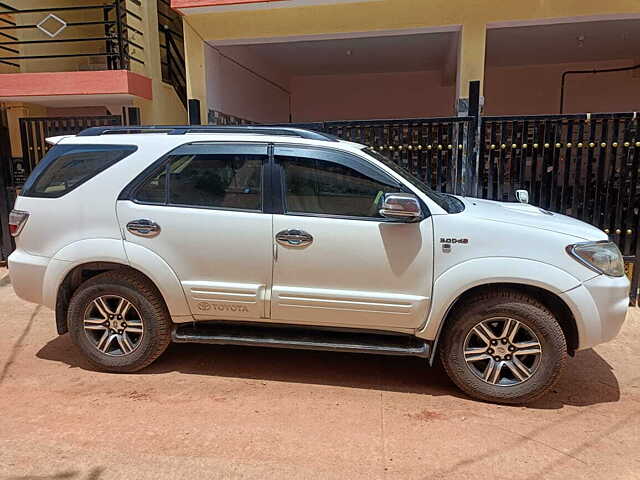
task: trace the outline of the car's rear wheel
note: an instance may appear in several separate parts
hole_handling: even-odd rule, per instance
[[[539,398],[555,384],[566,362],[567,352],[566,341],[561,327],[550,310],[529,295],[510,290],[501,290],[471,297],[461,306],[454,310],[445,331],[440,353],[442,362],[451,379],[464,391],[472,397],[497,403],[524,404]]]
[[[144,368],[162,354],[170,342],[171,319],[165,305],[157,289],[143,276],[134,271],[123,269],[100,274],[83,283],[75,292],[70,302],[67,320],[72,339],[92,364],[101,369],[116,372],[132,372]]]

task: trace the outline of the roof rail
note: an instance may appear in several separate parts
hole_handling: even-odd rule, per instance
[[[166,133],[170,135],[181,135],[189,133],[238,133],[264,135],[285,136],[292,136],[310,140],[333,141],[337,141],[336,137],[316,131],[297,128],[261,126],[220,126],[206,125],[182,126],[150,125],[152,126],[111,126],[91,127],[84,130],[77,134],[77,136],[99,136],[107,134],[161,133]]]

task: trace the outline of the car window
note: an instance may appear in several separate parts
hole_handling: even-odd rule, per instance
[[[167,166],[165,165],[138,189],[136,196],[137,201],[145,203],[150,203],[165,204],[168,200],[166,196],[166,176]]]
[[[284,172],[284,188],[286,213],[321,214],[335,216],[362,217],[382,218],[379,212],[382,197],[386,193],[399,191],[398,185],[390,181],[388,183],[372,178],[349,166],[322,159],[302,156],[276,156],[276,160],[281,166]]]
[[[189,153],[170,155],[167,164],[143,184],[137,191],[135,199],[141,202],[185,206],[249,210],[262,210],[262,164],[267,159],[266,155],[226,152],[224,153]]]
[[[53,198],[60,197],[87,181],[137,150],[136,146],[120,145],[57,145],[52,147],[35,169],[25,183],[22,196],[42,197]]]

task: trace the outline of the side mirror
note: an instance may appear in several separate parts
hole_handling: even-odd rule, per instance
[[[385,218],[407,223],[419,221],[422,217],[422,210],[418,199],[414,194],[400,193],[389,193],[384,195],[382,205],[379,211],[381,215]]]
[[[516,190],[515,194],[516,198],[520,203],[527,204],[529,203],[529,195],[527,190]]]

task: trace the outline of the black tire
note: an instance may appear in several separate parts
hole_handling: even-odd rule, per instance
[[[70,300],[67,318],[69,332],[74,343],[94,366],[102,370],[113,372],[134,372],[144,368],[153,362],[165,351],[171,340],[171,318],[159,291],[147,278],[137,272],[127,269],[106,272],[95,276],[80,285]],[[134,350],[127,354],[109,355],[100,351],[85,332],[84,325],[85,312],[90,308],[94,300],[104,295],[124,298],[133,305],[140,315],[144,330]]]
[[[566,363],[567,355],[567,345],[562,329],[551,311],[538,301],[530,296],[513,290],[501,289],[471,297],[462,305],[455,308],[443,334],[440,351],[441,362],[450,378],[459,388],[472,397],[484,401],[506,404],[527,404],[542,396],[554,386]],[[495,318],[508,318],[521,323],[537,336],[541,349],[531,376],[523,380],[514,377],[515,384],[496,385],[482,379],[473,369],[476,364],[468,364],[465,358],[465,342],[473,329],[481,322]],[[500,367],[506,369],[506,375],[513,374],[508,367]],[[485,365],[493,361],[485,359]],[[489,321],[489,325],[499,325]],[[485,373],[490,368],[486,366]]]

